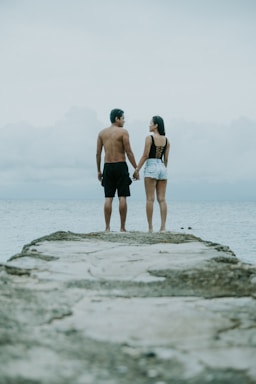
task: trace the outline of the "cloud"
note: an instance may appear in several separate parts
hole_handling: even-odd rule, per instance
[[[7,125],[0,130],[0,184],[2,191],[2,197],[9,197],[5,195],[6,191],[12,194],[14,190],[17,196],[20,186],[24,190],[29,189],[29,196],[40,189],[42,195],[49,196],[51,191],[59,190],[60,195],[68,191],[70,196],[86,196],[92,198],[96,196],[102,196],[103,192],[97,179],[95,154],[97,136],[99,131],[110,123],[103,124],[98,120],[96,112],[89,109],[73,107],[65,115],[63,119],[58,121],[52,126],[33,126],[24,122]],[[171,144],[171,150],[168,168],[170,183],[178,185],[189,184],[224,184],[256,182],[256,177],[254,168],[256,157],[254,146],[256,138],[256,122],[245,118],[240,118],[227,125],[220,125],[209,123],[196,123],[177,120],[166,121],[166,131]],[[145,138],[149,134],[148,127],[149,121],[142,121],[127,119],[126,124],[134,153],[138,161],[142,154]],[[135,183],[133,187],[136,195],[144,196],[144,190],[143,183]],[[133,168],[129,165],[131,173]]]
[[[91,180],[96,173],[95,168],[95,159],[96,137],[100,125],[94,112],[84,109],[72,108],[65,116],[63,120],[57,122],[52,126],[40,127],[36,127],[23,122],[14,124],[7,125],[0,130],[0,162],[1,182],[2,186],[9,186],[18,187],[19,183],[48,183],[65,185],[66,183],[77,184],[84,184],[86,180]]]
[[[221,125],[206,123],[193,123],[177,121],[173,121],[171,130],[172,144],[173,145],[170,165],[172,177],[178,181],[195,180],[221,183],[240,182],[251,180],[256,180],[254,165],[256,158],[256,154],[252,144],[256,139],[256,122],[245,118],[241,118],[226,125]]]

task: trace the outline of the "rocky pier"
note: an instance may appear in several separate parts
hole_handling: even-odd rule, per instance
[[[57,232],[33,241],[23,247],[22,251],[0,266],[0,384],[197,384],[245,384],[256,383],[256,266],[241,262],[227,246],[205,241],[191,234],[181,233],[103,232],[80,234],[68,232]]]

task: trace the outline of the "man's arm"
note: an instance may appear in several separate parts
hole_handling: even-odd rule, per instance
[[[134,168],[134,170],[137,166],[137,164],[135,158],[135,157],[131,148],[129,137],[129,135],[128,131],[125,131],[123,135],[123,141],[125,153],[126,153],[128,158],[130,162]]]
[[[101,138],[99,133],[97,140],[96,157],[96,162],[98,174],[98,178],[100,182],[102,178],[101,167],[101,157],[103,145],[102,139]]]
[[[145,140],[144,150],[141,159],[140,159],[137,167],[136,169],[138,173],[148,158],[150,152],[151,144],[151,136],[147,136]]]

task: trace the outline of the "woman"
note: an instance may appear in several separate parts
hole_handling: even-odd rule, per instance
[[[146,196],[146,210],[149,232],[153,232],[153,227],[152,223],[154,199],[156,194],[160,209],[161,223],[160,232],[164,232],[166,229],[167,207],[165,196],[167,184],[167,168],[170,144],[165,135],[164,120],[159,116],[153,116],[149,126],[150,135],[146,137],[144,151],[133,176],[138,179],[140,170],[146,161],[144,169],[144,181]]]

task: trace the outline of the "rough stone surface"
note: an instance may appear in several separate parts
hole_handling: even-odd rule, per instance
[[[100,233],[78,234],[67,232],[58,232],[33,241],[24,247],[22,252],[0,266],[0,384],[132,384],[153,384],[182,383],[201,384],[209,383],[226,384],[256,383],[256,266],[242,263],[227,246],[204,241],[190,234],[168,233]]]

